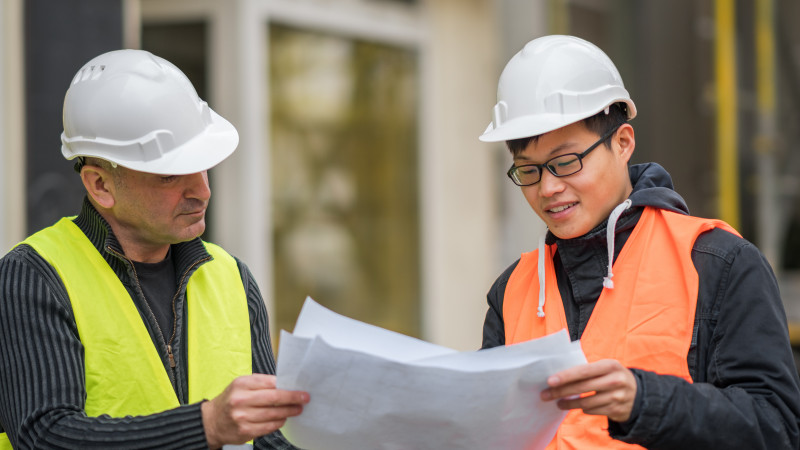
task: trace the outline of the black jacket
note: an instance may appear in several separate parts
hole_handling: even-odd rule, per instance
[[[800,445],[800,384],[789,341],[787,323],[776,280],[768,263],[756,247],[747,241],[721,229],[715,229],[700,236],[694,244],[691,257],[699,276],[699,289],[693,337],[687,360],[693,384],[675,377],[632,368],[639,385],[631,418],[625,423],[609,423],[609,433],[616,439],[654,449],[798,449]],[[607,269],[606,226],[605,222],[582,237],[566,240],[559,239],[548,232],[547,243],[558,242],[554,262],[571,338],[580,339],[602,289],[602,281]],[[615,259],[639,219],[645,205],[687,214],[689,209],[673,188],[669,174],[658,164],[650,163],[629,168],[634,192],[629,196],[633,206],[621,216],[616,226]],[[503,296],[510,275],[516,267],[519,260],[504,271],[492,286],[487,296],[489,307],[484,324],[483,348],[504,345]],[[615,273],[618,277],[631,274]]]
[[[29,246],[21,244],[0,260],[0,431],[7,430],[16,448],[65,448],[69,449],[108,448],[207,448],[199,403],[188,404],[185,320],[185,283],[178,287],[179,295],[176,305],[176,339],[173,343],[177,364],[175,371],[170,373],[166,345],[152,313],[147,313],[148,307],[129,260],[121,257],[122,249],[107,223],[85,199],[82,210],[74,221],[95,246],[120,279],[133,299],[165,365],[182,406],[162,413],[130,418],[86,417],[83,411],[85,397],[83,349],[66,290],[56,271]],[[255,281],[246,266],[237,260],[247,298],[250,321],[254,373],[274,374],[275,368],[269,335],[267,312]],[[209,255],[198,238],[189,242],[173,245],[171,250],[177,274],[190,275]],[[277,431],[254,442],[256,448],[294,449]]]

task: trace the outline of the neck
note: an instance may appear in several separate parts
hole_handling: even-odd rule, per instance
[[[114,215],[92,202],[97,212],[106,220],[122,249],[125,256],[132,261],[146,263],[153,263],[161,261],[165,258],[170,247],[170,243],[160,243],[148,242],[140,236],[137,230],[125,226],[118,221]]]
[[[117,224],[110,223],[113,232],[123,250],[125,256],[132,261],[144,263],[154,263],[162,261],[166,256],[170,246],[170,243],[158,243],[146,242],[138,237],[136,232],[116,225]]]

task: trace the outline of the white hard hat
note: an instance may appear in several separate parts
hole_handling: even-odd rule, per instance
[[[636,116],[636,109],[615,66],[605,53],[592,43],[573,36],[553,35],[532,40],[508,62],[499,79],[497,101],[493,111],[493,120],[479,139],[486,142],[498,142],[540,135],[593,116],[614,103],[623,102],[627,104],[628,120]]]
[[[63,113],[62,154],[69,160],[78,157],[97,157],[137,171],[167,175],[180,175],[202,172],[220,163],[236,149],[239,137],[235,127],[208,107],[207,103],[200,99],[190,81],[176,66],[164,59],[142,50],[116,50],[97,56],[82,67],[73,79],[64,99]]]

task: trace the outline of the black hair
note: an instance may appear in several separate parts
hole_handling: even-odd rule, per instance
[[[628,116],[627,109],[627,104],[623,102],[618,102],[609,106],[609,111],[607,115],[604,110],[594,115],[587,118],[582,121],[588,130],[602,136],[606,132],[613,127],[627,121]],[[541,135],[533,136],[506,141],[506,144],[513,156],[516,156],[527,148],[530,143],[535,143]],[[604,143],[607,147],[610,141],[611,136],[609,136]]]

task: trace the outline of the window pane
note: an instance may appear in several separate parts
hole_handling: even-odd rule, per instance
[[[411,50],[271,24],[269,35],[271,151],[275,284],[275,317],[278,327],[291,330],[303,301],[307,295],[341,314],[411,335],[419,335],[419,264],[417,128],[417,55]]]

